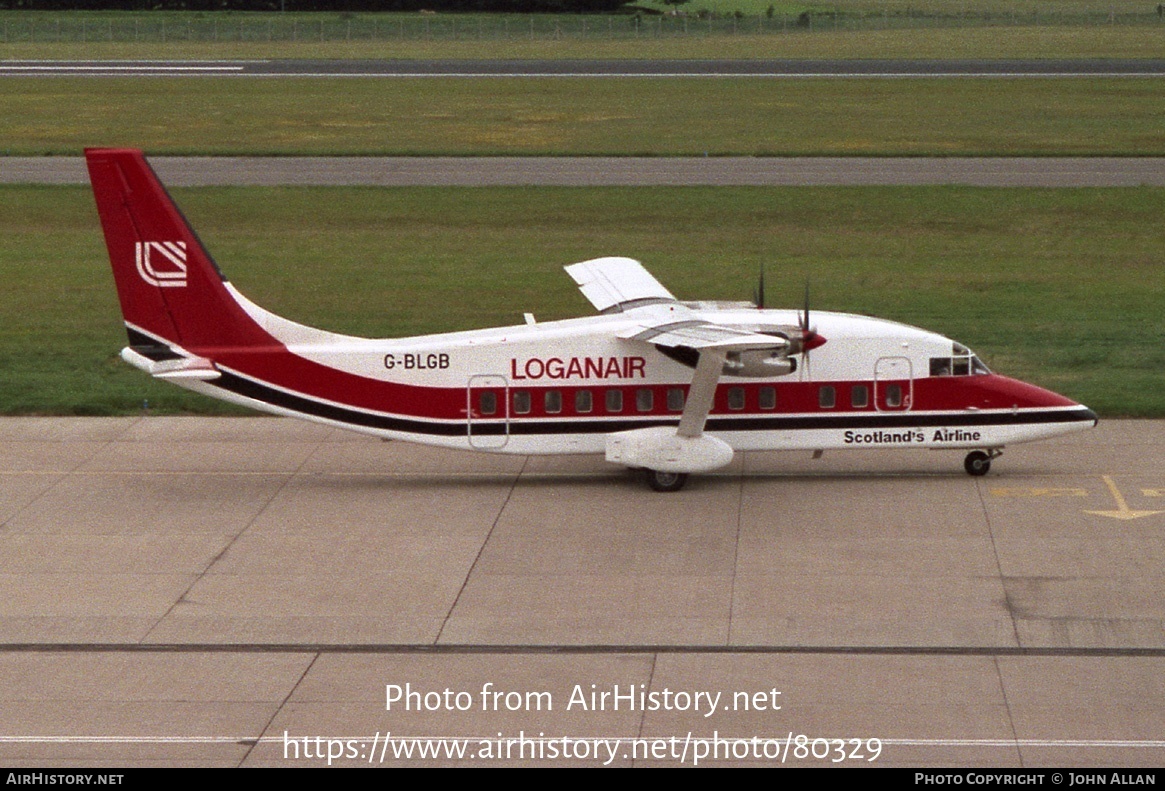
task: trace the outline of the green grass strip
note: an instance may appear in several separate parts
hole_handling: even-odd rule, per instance
[[[1027,3],[978,1],[955,4],[947,0],[849,0],[844,6],[741,0],[692,0],[680,16],[441,14],[380,13],[374,14],[0,11],[0,58],[82,59],[461,58],[1150,58],[1159,57],[1165,21],[1150,3],[1117,5],[1108,0]]]
[[[0,82],[0,154],[77,154],[86,145],[134,146],[153,154],[582,155],[965,155],[969,156],[1074,155],[1165,156],[1165,80],[1157,79],[666,79],[212,79],[195,77],[168,79],[7,79]]]
[[[177,198],[232,282],[259,304],[297,321],[347,333],[386,337],[518,323],[524,310],[545,321],[593,312],[560,267],[599,255],[638,257],[680,298],[747,299],[761,264],[766,267],[770,304],[798,305],[807,280],[817,309],[862,312],[942,332],[972,347],[996,370],[1058,390],[1108,415],[1165,417],[1165,325],[1160,317],[1165,294],[1160,262],[1165,245],[1165,189],[807,188],[206,188],[174,190]],[[231,413],[230,408],[150,379],[117,359],[125,337],[92,198],[85,187],[0,187],[0,373],[0,414],[127,414],[148,406],[158,412]]]

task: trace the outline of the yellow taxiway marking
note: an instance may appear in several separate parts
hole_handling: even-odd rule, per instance
[[[1001,497],[1039,497],[1043,496],[1052,497],[1063,496],[1088,497],[1088,490],[1081,488],[1028,487],[1011,487],[1007,488],[991,488],[991,495]]]
[[[1111,477],[1106,475],[1102,477],[1117,503],[1117,510],[1086,510],[1085,513],[1125,520],[1135,519],[1141,517],[1164,513],[1165,511],[1140,511],[1130,509],[1127,503]]]

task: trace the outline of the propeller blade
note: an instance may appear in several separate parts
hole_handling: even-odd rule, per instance
[[[758,280],[758,285],[755,294],[755,299],[756,307],[761,310],[765,309],[765,292],[764,269],[763,262],[760,266]]]

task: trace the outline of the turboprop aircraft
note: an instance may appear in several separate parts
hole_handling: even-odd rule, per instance
[[[932,332],[882,319],[826,312],[766,309],[762,280],[756,304],[680,301],[634,260],[610,256],[565,267],[599,315],[574,319],[503,327],[385,340],[350,337],[308,327],[274,315],[248,300],[225,279],[139,150],[88,149],[86,157],[129,340],[122,359],[150,374],[200,393],[275,414],[299,417],[389,438],[462,449],[515,454],[605,454],[607,461],[642,470],[657,491],[678,491],[689,475],[727,466],[737,451],[866,448],[966,449],[965,470],[983,476],[1005,445],[1041,439],[1096,425],[1092,410],[1048,390],[991,373],[967,347]]]

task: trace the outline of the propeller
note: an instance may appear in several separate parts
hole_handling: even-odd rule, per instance
[[[799,314],[799,321],[803,336],[806,341],[810,335],[815,332],[810,328],[810,288],[807,280],[805,288],[804,307],[804,312]]]
[[[827,339],[817,333],[816,328],[811,325],[810,314],[810,285],[806,281],[804,304],[804,311],[798,313],[799,326],[801,333],[801,353],[803,357],[806,372],[808,376],[810,371],[810,359],[809,352],[825,343]]]
[[[757,309],[761,310],[765,310],[765,295],[764,266],[762,262],[759,269],[758,284],[754,295],[754,299]]]

